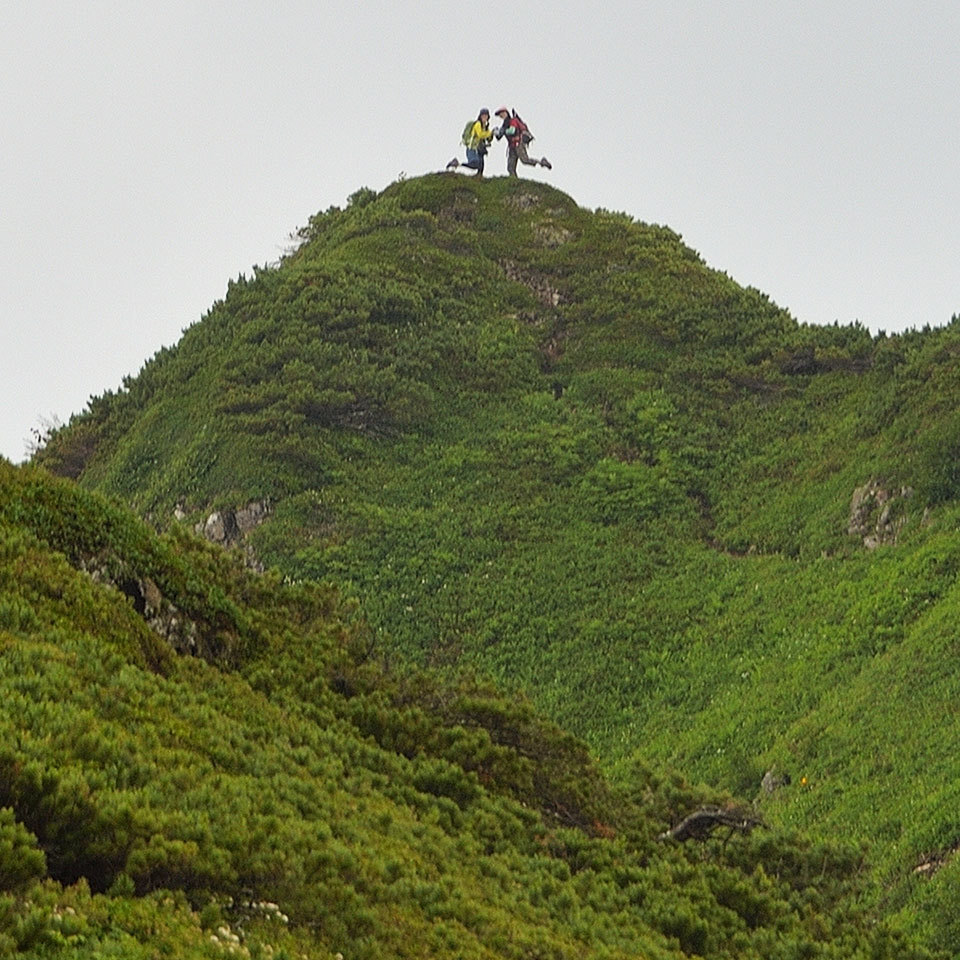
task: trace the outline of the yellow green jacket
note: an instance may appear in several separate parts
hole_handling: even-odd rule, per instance
[[[484,129],[482,122],[478,119],[473,126],[470,137],[470,149],[476,149],[481,141],[491,139],[494,135],[494,129]]]

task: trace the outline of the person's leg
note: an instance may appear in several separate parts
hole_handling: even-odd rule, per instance
[[[466,152],[467,158],[466,162],[462,166],[477,170],[482,170],[483,160],[476,149],[467,148]]]
[[[508,175],[512,177],[517,177],[517,154],[514,148],[510,147],[508,151],[507,168]]]
[[[526,165],[530,165],[537,166],[541,161],[531,159],[528,154],[526,144],[520,142],[517,146],[516,150],[519,160]]]

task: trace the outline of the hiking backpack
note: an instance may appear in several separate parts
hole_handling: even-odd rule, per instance
[[[463,130],[461,141],[464,146],[470,147],[472,143],[472,129],[477,120],[469,120]]]
[[[525,122],[517,115],[516,111],[513,111],[510,122],[516,129],[519,137],[522,143],[527,144],[533,141],[534,137]]]

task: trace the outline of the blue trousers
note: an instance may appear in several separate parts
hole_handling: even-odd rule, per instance
[[[475,149],[467,148],[466,152],[467,160],[462,166],[477,170],[481,174],[484,168],[484,154]]]

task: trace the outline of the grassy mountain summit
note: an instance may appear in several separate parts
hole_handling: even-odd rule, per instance
[[[862,327],[804,327],[764,296],[707,267],[672,231],[605,211],[587,212],[553,188],[525,181],[436,175],[355,194],[348,206],[314,216],[281,262],[240,278],[175,347],[158,353],[121,391],[98,397],[39,453],[41,463],[124,500],[162,529],[179,516],[200,524],[216,512],[223,535],[290,580],[331,582],[361,605],[377,655],[446,672],[468,666],[532,697],[537,707],[587,743],[614,779],[633,783],[639,759],[753,799],[769,821],[868,843],[876,883],[863,897],[939,947],[960,951],[952,851],[958,846],[954,640],[958,515],[957,328],[872,338]],[[769,794],[760,787],[767,770],[784,786]]]

